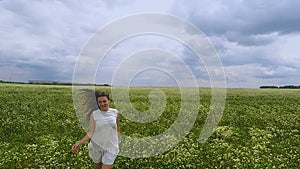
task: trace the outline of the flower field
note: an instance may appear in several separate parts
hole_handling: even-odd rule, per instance
[[[277,168],[299,169],[300,164],[300,89],[227,89],[226,103],[222,118],[212,136],[204,143],[199,142],[200,133],[210,107],[210,88],[201,88],[199,92],[200,98],[199,111],[194,124],[189,133],[175,146],[161,154],[145,158],[131,158],[118,156],[115,162],[114,168],[195,168]],[[19,84],[0,83],[0,121],[0,168],[92,168],[93,164],[88,155],[87,144],[82,146],[77,154],[71,154],[72,145],[84,136],[85,132],[77,118],[73,103],[72,86],[54,85],[41,85]],[[122,116],[120,120],[121,134],[139,138],[154,136],[167,130],[177,118],[180,107],[180,94],[176,88],[161,88],[166,97],[166,106],[159,118],[149,123],[139,123],[131,121]],[[130,99],[133,106],[140,111],[145,111],[150,108],[149,95],[152,88],[135,87],[130,90]],[[110,91],[110,87],[98,87],[96,89]],[[115,106],[113,97],[111,107]],[[118,110],[122,112],[127,110]]]

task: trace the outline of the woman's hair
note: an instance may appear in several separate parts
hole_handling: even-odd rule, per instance
[[[97,92],[96,90],[95,95],[97,100],[98,97],[105,97],[109,100],[110,100],[109,95],[109,93],[107,92],[101,91],[103,92]]]
[[[109,101],[110,99],[109,94],[108,92],[100,91],[96,91],[88,89],[81,89],[82,92],[84,96],[84,99],[83,106],[85,106],[85,111],[88,112],[87,117],[86,115],[86,120],[89,121],[90,119],[90,117],[93,112],[94,111],[99,109],[98,100],[99,97],[106,97]]]

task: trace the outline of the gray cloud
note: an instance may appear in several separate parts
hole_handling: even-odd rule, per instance
[[[273,33],[286,34],[300,31],[300,17],[299,12],[300,2],[291,0],[287,1],[239,1],[232,0],[232,1],[221,2],[219,1],[212,3],[208,1],[193,1],[188,4],[183,4],[188,7],[185,9],[191,11],[188,19],[194,23],[206,34],[210,36],[214,35],[221,36],[225,36],[229,41],[237,43],[241,45],[261,45],[268,44],[274,41],[277,38],[273,36],[267,36]]]

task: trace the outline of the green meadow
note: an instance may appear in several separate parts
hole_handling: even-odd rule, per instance
[[[300,167],[300,89],[227,89],[225,110],[221,119],[214,133],[203,143],[199,143],[199,136],[210,108],[211,90],[207,88],[199,88],[199,94],[200,98],[198,112],[195,122],[187,135],[177,144],[169,150],[161,154],[145,158],[131,158],[118,156],[113,168],[159,168],[163,169],[170,168],[195,168],[199,169],[206,168],[274,168],[295,169]],[[88,155],[87,144],[83,145],[77,154],[71,154],[71,148],[73,144],[84,136],[85,132],[78,119],[73,105],[72,86],[54,85],[40,85],[0,83],[0,117],[1,122],[0,131],[0,168],[92,168],[93,164]],[[166,97],[166,106],[158,119],[148,123],[139,123],[129,120],[122,116],[120,120],[121,134],[139,138],[154,136],[167,130],[177,118],[180,107],[180,93],[177,88],[161,88]],[[133,87],[130,91],[130,101],[137,111],[145,111],[150,108],[149,93],[154,89],[150,87]],[[112,91],[109,86],[96,86],[97,90]],[[113,97],[111,107],[115,106]],[[122,113],[127,110],[118,110]],[[126,146],[129,150],[120,151],[130,151],[130,147]]]

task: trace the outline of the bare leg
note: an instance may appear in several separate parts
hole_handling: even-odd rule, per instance
[[[103,164],[102,167],[102,169],[111,169],[112,167],[112,165],[107,165]]]
[[[103,165],[101,164],[103,163],[95,163],[95,169],[101,169]]]

